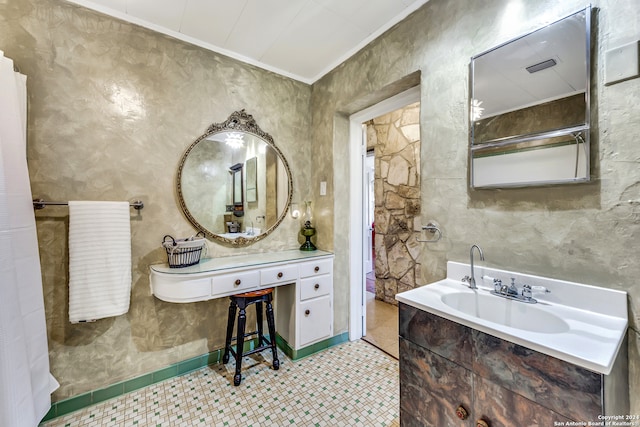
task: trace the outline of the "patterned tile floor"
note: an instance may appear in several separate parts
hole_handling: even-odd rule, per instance
[[[239,387],[232,386],[234,369],[233,361],[225,365],[217,364],[136,391],[55,419],[41,425],[48,427],[104,426],[115,427],[143,426],[167,427],[217,426],[362,426],[398,427],[399,389],[398,361],[361,340],[345,343],[293,362],[280,352],[280,369],[274,372],[271,367],[271,355],[267,351],[247,357],[243,361],[243,380]]]

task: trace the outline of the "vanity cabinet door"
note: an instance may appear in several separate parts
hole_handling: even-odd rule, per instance
[[[473,377],[471,372],[457,364],[401,337],[399,341],[400,367],[400,423],[402,427],[424,426],[429,427],[475,427],[472,408],[473,396]],[[456,411],[459,406],[465,407],[469,415],[465,420],[458,418]]]
[[[576,420],[590,420],[597,421],[599,415],[604,413],[601,391],[603,388],[602,375],[550,356],[538,352],[473,329],[472,337],[474,360],[473,372],[486,379],[485,384],[495,384],[525,398],[530,401],[564,416]]]
[[[332,313],[331,300],[330,296],[326,296],[309,300],[299,304],[298,309],[298,346],[302,347],[317,341],[328,338],[332,335]]]
[[[557,425],[568,425],[569,419],[520,395],[498,385],[478,375],[474,375],[474,403],[473,414],[475,418],[481,418],[487,421],[490,427],[511,427],[516,426],[539,427],[545,427]],[[579,420],[592,420],[589,418],[579,418]]]

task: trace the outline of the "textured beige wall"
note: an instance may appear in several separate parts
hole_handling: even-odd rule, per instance
[[[640,412],[640,369],[638,329],[640,325],[640,262],[640,144],[640,78],[607,87],[603,83],[604,51],[640,38],[640,4],[635,0],[596,0],[591,3],[598,8],[595,41],[593,87],[593,182],[587,185],[501,190],[470,191],[467,184],[468,136],[468,64],[471,56],[578,10],[586,5],[585,1],[457,0],[430,0],[426,5],[312,86],[313,149],[319,162],[312,178],[312,188],[317,188],[321,175],[333,170],[331,192],[335,202],[335,220],[317,224],[320,229],[332,228],[336,255],[335,289],[337,310],[336,328],[345,327],[347,319],[340,316],[349,296],[348,229],[348,194],[341,186],[349,180],[348,115],[400,91],[402,80],[419,72],[421,77],[421,125],[422,161],[422,221],[435,220],[441,225],[444,237],[439,243],[425,245],[421,261],[424,284],[444,277],[447,259],[468,262],[469,246],[476,243],[483,247],[488,265],[624,290],[629,293],[632,414]],[[320,206],[331,203],[320,198]]]
[[[165,233],[185,237],[194,231],[179,209],[175,192],[176,169],[183,152],[212,123],[225,121],[231,112],[245,108],[283,152],[293,171],[294,201],[307,195],[310,163],[305,147],[310,146],[310,90],[309,86],[59,0],[0,0],[0,46],[28,77],[29,107],[28,158],[34,196],[52,200],[119,200],[142,199],[146,205],[139,215],[132,209],[133,288],[130,312],[126,315],[75,326],[68,323],[67,256],[68,209],[64,207],[47,207],[37,215],[52,372],[62,385],[52,398],[56,401],[145,373],[223,346],[228,303],[226,299],[190,304],[169,304],[155,299],[149,292],[148,264],[167,259],[159,245]],[[298,223],[288,217],[274,233],[253,246],[241,249],[227,248],[211,241],[208,245],[213,256],[261,252],[298,246]]]

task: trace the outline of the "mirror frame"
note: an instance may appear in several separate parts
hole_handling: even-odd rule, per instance
[[[176,182],[176,186],[179,204],[182,211],[189,221],[197,230],[201,231],[208,237],[216,241],[229,245],[238,247],[243,246],[247,246],[265,238],[270,234],[280,225],[287,215],[292,201],[293,187],[292,174],[288,163],[282,152],[275,144],[273,138],[259,127],[252,116],[243,109],[242,110],[233,112],[226,121],[219,123],[214,123],[209,126],[204,133],[193,142],[186,150],[182,156],[178,166]],[[288,184],[288,193],[285,206],[282,212],[273,225],[261,233],[249,238],[241,236],[234,239],[230,239],[219,235],[205,228],[192,214],[187,207],[183,195],[181,181],[184,166],[188,156],[193,149],[202,141],[214,134],[229,131],[245,132],[253,135],[261,139],[276,152],[277,156],[282,162],[287,174]]]
[[[470,86],[468,103],[469,111],[467,116],[469,121],[468,132],[469,137],[468,180],[470,189],[492,189],[555,185],[562,184],[577,184],[591,181],[591,140],[590,136],[591,122],[591,51],[592,47],[591,20],[591,5],[560,18],[550,23],[471,57],[469,68],[470,74],[469,78]],[[474,79],[475,81],[474,61],[485,55],[546,28],[554,24],[582,13],[585,13],[585,32],[584,37],[585,47],[586,74],[584,124],[536,133],[516,135],[482,143],[474,144],[475,123],[472,117],[472,111],[474,107],[475,92]],[[479,185],[474,184],[474,151],[494,147],[514,147],[518,144],[562,136],[573,136],[578,145],[578,138],[574,135],[580,135],[585,151],[586,163],[585,178],[553,180],[541,178],[540,180],[524,182],[504,182],[495,184]],[[533,106],[543,105],[543,102]]]

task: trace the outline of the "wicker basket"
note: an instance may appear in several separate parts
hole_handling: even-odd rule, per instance
[[[197,264],[200,260],[203,250],[206,246],[206,240],[202,231],[193,236],[185,239],[175,239],[169,235],[165,235],[163,239],[162,245],[165,249],[167,253],[169,268],[179,268],[186,267]]]

